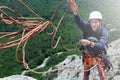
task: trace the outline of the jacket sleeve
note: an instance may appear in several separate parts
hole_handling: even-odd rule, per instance
[[[94,48],[100,51],[104,49],[107,43],[108,36],[108,32],[107,29],[103,28],[102,32],[102,36],[100,37],[99,42],[95,44]]]
[[[84,32],[85,32],[87,28],[85,27],[88,27],[88,22],[86,22],[82,19],[80,15],[79,14],[74,16],[75,17],[75,21],[78,27]]]

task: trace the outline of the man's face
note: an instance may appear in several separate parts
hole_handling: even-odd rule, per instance
[[[93,31],[96,32],[99,28],[101,25],[101,21],[97,19],[92,19],[90,20],[90,24],[91,26]]]

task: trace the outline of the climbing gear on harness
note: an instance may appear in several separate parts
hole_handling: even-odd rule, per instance
[[[101,53],[96,54],[92,53],[87,53],[87,54],[83,56],[83,65],[86,66],[92,67],[95,63],[97,59],[101,59],[99,60],[103,61],[102,58],[102,57]],[[105,66],[105,65],[104,64],[104,66]]]
[[[109,71],[111,69],[113,69],[113,67],[110,61],[109,55],[107,54],[106,50],[104,50],[100,53],[102,53],[102,59],[106,66],[106,70]]]
[[[101,80],[105,80],[105,70],[104,72],[105,68],[105,64],[102,59],[102,55],[103,54],[99,53],[96,55],[92,53],[87,53],[83,58],[84,72],[84,80],[89,80],[90,69],[88,72],[88,68],[89,69],[95,65],[96,63],[97,65],[97,66],[99,74]]]

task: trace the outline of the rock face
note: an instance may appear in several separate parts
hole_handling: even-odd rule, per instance
[[[107,52],[110,56],[110,59],[113,65],[114,69],[119,69],[119,66],[117,65],[120,65],[120,39],[116,40],[112,42],[109,44],[109,48],[108,48]]]
[[[27,76],[17,75],[13,75],[8,77],[2,78],[0,78],[0,80],[38,80]]]
[[[61,72],[62,71],[58,72],[59,76],[54,80],[71,80],[75,79],[75,75],[77,75],[77,70],[81,69],[82,68],[84,67],[81,65],[82,63],[81,59],[82,61],[81,57],[80,57],[76,55],[70,55],[72,56],[68,56],[63,62],[60,63],[55,67],[62,68],[60,67],[65,68],[69,68],[72,70],[64,70]],[[83,72],[82,74],[79,74],[79,76],[83,76]],[[79,80],[81,80],[80,78]]]

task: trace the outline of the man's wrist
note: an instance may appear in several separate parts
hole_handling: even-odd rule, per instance
[[[89,46],[93,48],[94,48],[95,44],[94,42],[90,42],[90,45]]]
[[[93,45],[92,44],[91,40],[89,43],[89,46]]]

